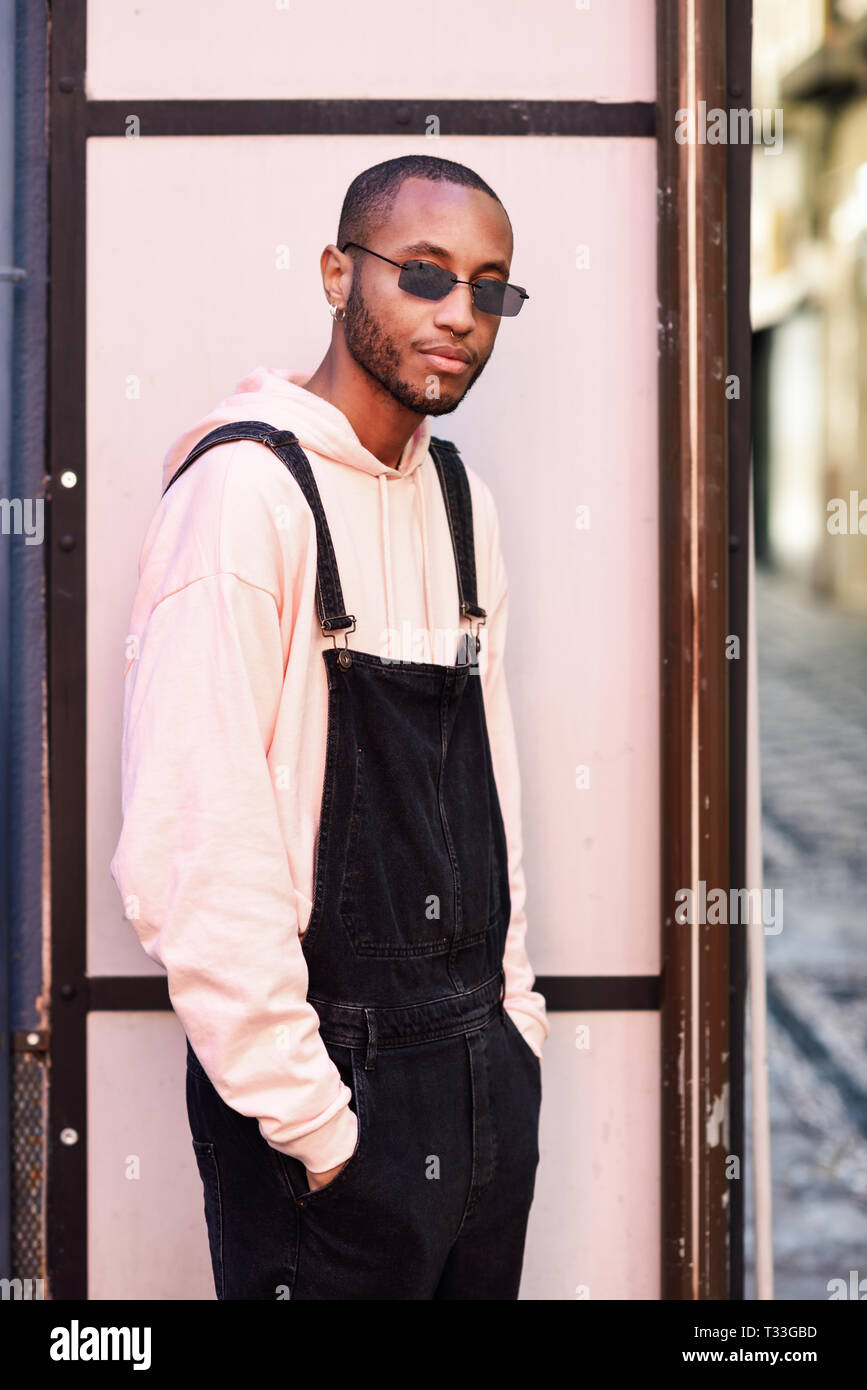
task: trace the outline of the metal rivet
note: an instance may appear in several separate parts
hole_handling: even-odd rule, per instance
[[[29,1032],[26,1036],[26,1041],[29,1046],[34,1047],[38,1046],[40,1039],[39,1033],[35,1032]]]
[[[60,1140],[63,1144],[71,1146],[77,1143],[79,1139],[79,1134],[73,1127],[66,1127],[61,1131],[59,1136]]]
[[[60,77],[58,84],[60,90],[65,93],[70,93],[74,91],[75,87],[75,82],[73,77],[64,75]]]
[[[76,993],[75,987],[70,984],[66,983],[61,986],[60,993],[61,997],[66,1000],[69,1000],[75,997]]]
[[[64,534],[58,540],[59,549],[64,552],[70,552],[74,550],[76,545],[75,537],[70,534]]]
[[[338,664],[345,669],[351,666],[352,662],[352,658],[351,654],[348,650],[344,649],[338,653]]]
[[[65,470],[60,476],[61,485],[66,488],[71,488],[76,486],[78,479],[74,470]]]

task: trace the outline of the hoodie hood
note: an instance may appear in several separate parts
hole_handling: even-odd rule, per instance
[[[162,466],[162,491],[166,488],[174,473],[197,442],[213,429],[221,425],[250,419],[261,420],[279,429],[293,430],[301,446],[328,458],[372,475],[388,478],[407,477],[418,468],[426,456],[431,429],[431,417],[425,416],[405,444],[398,470],[387,466],[362,445],[346,416],[335,406],[303,388],[314,372],[259,366],[237,383],[233,393],[222,400],[206,415],[183,431],[170,445]]]
[[[361,444],[348,419],[337,407],[303,388],[313,372],[260,366],[237,383],[234,393],[221,400],[208,414],[182,432],[171,444],[162,465],[162,488],[163,492],[192,447],[212,430],[220,425],[255,419],[295,433],[302,448],[378,478],[381,556],[384,582],[387,629],[392,633],[396,609],[393,588],[388,496],[388,481],[411,477],[419,506],[426,622],[431,631],[433,620],[429,547],[424,488],[416,473],[427,456],[432,424],[431,416],[425,416],[405,444],[397,470],[384,464]]]

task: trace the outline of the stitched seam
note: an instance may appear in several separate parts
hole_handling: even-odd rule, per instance
[[[430,1003],[444,1002],[450,1004],[455,996],[449,994],[440,996],[433,1001],[426,1001],[413,1004],[404,1004],[393,1006],[382,1006],[376,1012],[385,1015],[396,1012],[402,1013],[417,1010],[424,1010],[428,1008]],[[309,993],[308,1001],[313,1004],[324,1004],[334,1009],[349,1010],[356,1014],[363,1012],[363,1007],[336,1001],[332,1001]],[[479,985],[463,992],[461,997],[467,997],[480,994],[490,989],[494,981],[500,982],[502,972],[498,970]]]
[[[447,1026],[439,1030],[426,1032],[410,1038],[402,1037],[390,1042],[377,1039],[377,1052],[402,1049],[434,1041],[440,1041],[467,1034],[466,1022],[462,1020],[451,1026]],[[354,1048],[361,1046],[357,1040],[357,1035],[341,1034],[332,1028],[323,1033],[323,1038],[338,1045]],[[469,1031],[473,1032],[478,1031],[488,1023],[494,1021],[496,1010],[490,1017],[473,1024]]]
[[[226,461],[223,472],[218,509],[218,559],[219,569],[214,573],[198,577],[163,596],[153,607],[152,612],[166,599],[203,579],[215,577],[220,574],[231,574],[250,587],[268,593],[274,600],[279,612],[277,596],[271,591],[246,579],[235,571],[228,569],[223,565],[223,547],[224,541],[223,524],[226,489],[230,474],[235,464],[238,446],[242,444],[257,443],[263,444],[264,441],[244,437],[240,439],[217,441],[204,453],[231,443],[233,447]],[[294,476],[275,452],[269,446],[265,446],[271,456],[281,465],[284,477],[287,472],[304,497],[304,493]],[[188,472],[193,463],[184,471]]]
[[[236,440],[224,467],[218,510],[218,561],[221,572],[223,567],[223,524],[225,491],[228,478],[237,450],[237,445],[243,441]]]
[[[219,1288],[217,1294],[218,1300],[223,1300],[225,1293],[224,1225],[222,1191],[219,1169],[216,1152],[216,1146],[211,1142],[207,1142],[206,1147],[207,1156],[212,1161],[216,1190],[216,1211],[219,1236],[218,1245]]]
[[[470,1034],[464,1034],[465,1039],[470,1080],[471,1110],[471,1175],[460,1223],[453,1239],[453,1245],[457,1242],[469,1215],[475,1204],[475,1187],[477,1164],[476,1130],[477,1126],[477,1106],[476,1083]]]
[[[279,607],[277,599],[273,592],[261,585],[257,585],[235,571],[226,569],[219,570],[196,578],[190,581],[167,594],[163,595],[152,607],[148,615],[148,620],[166,600],[180,593],[193,586],[224,575],[235,578],[247,587],[271,596],[279,615]]]
[[[285,1188],[292,1217],[292,1233],[289,1244],[289,1256],[287,1263],[289,1274],[288,1284],[291,1298],[293,1294],[296,1281],[299,1249],[299,1223],[297,1211],[297,1201],[288,1175],[281,1161],[282,1155],[272,1147],[271,1151],[274,1156],[275,1164],[280,1180]]]

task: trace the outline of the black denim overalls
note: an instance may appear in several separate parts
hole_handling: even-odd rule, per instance
[[[355,1150],[339,1174],[324,1187],[310,1192],[303,1164],[268,1145],[255,1120],[223,1103],[188,1044],[187,1107],[200,1176],[218,1299],[516,1299],[539,1155],[540,1063],[503,1006],[503,955],[511,911],[505,835],[492,766],[478,665],[478,634],[464,633],[454,666],[391,660],[335,643],[322,651],[328,688],[327,747],[311,914],[302,945],[309,973],[308,998],[320,1019],[321,1038],[352,1096],[360,1130]],[[317,536],[317,608],[324,635],[354,631],[354,619],[346,613],[331,536],[311,467],[294,434],[254,421],[215,428],[194,447],[167,486],[208,447],[246,437],[268,444],[292,473],[314,514]],[[479,621],[470,487],[457,450],[448,442],[430,439],[454,546],[462,616]]]

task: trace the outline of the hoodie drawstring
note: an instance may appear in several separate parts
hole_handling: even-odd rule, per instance
[[[388,635],[388,652],[389,656],[393,655],[392,648],[393,639],[392,634],[392,583],[389,524],[386,475],[380,474],[378,479],[379,485],[380,509],[385,576],[386,616],[386,627]]]
[[[423,483],[419,481],[419,475],[420,469],[416,469],[412,476],[420,501],[420,506],[422,541],[422,555],[424,582],[425,608],[425,615],[428,634],[428,640],[431,649],[429,660],[434,661],[433,642],[432,607],[426,518],[425,491]]]
[[[388,501],[388,482],[385,473],[378,476],[380,512],[385,579],[386,623],[388,634],[388,650],[390,657],[396,654],[392,651],[393,639],[393,615],[394,611]],[[433,642],[432,605],[427,526],[424,485],[418,481],[419,468],[412,473],[413,482],[419,498],[422,541],[422,559],[424,586],[425,618],[431,653],[429,660],[433,660],[432,646]],[[411,653],[407,659],[412,659]]]

